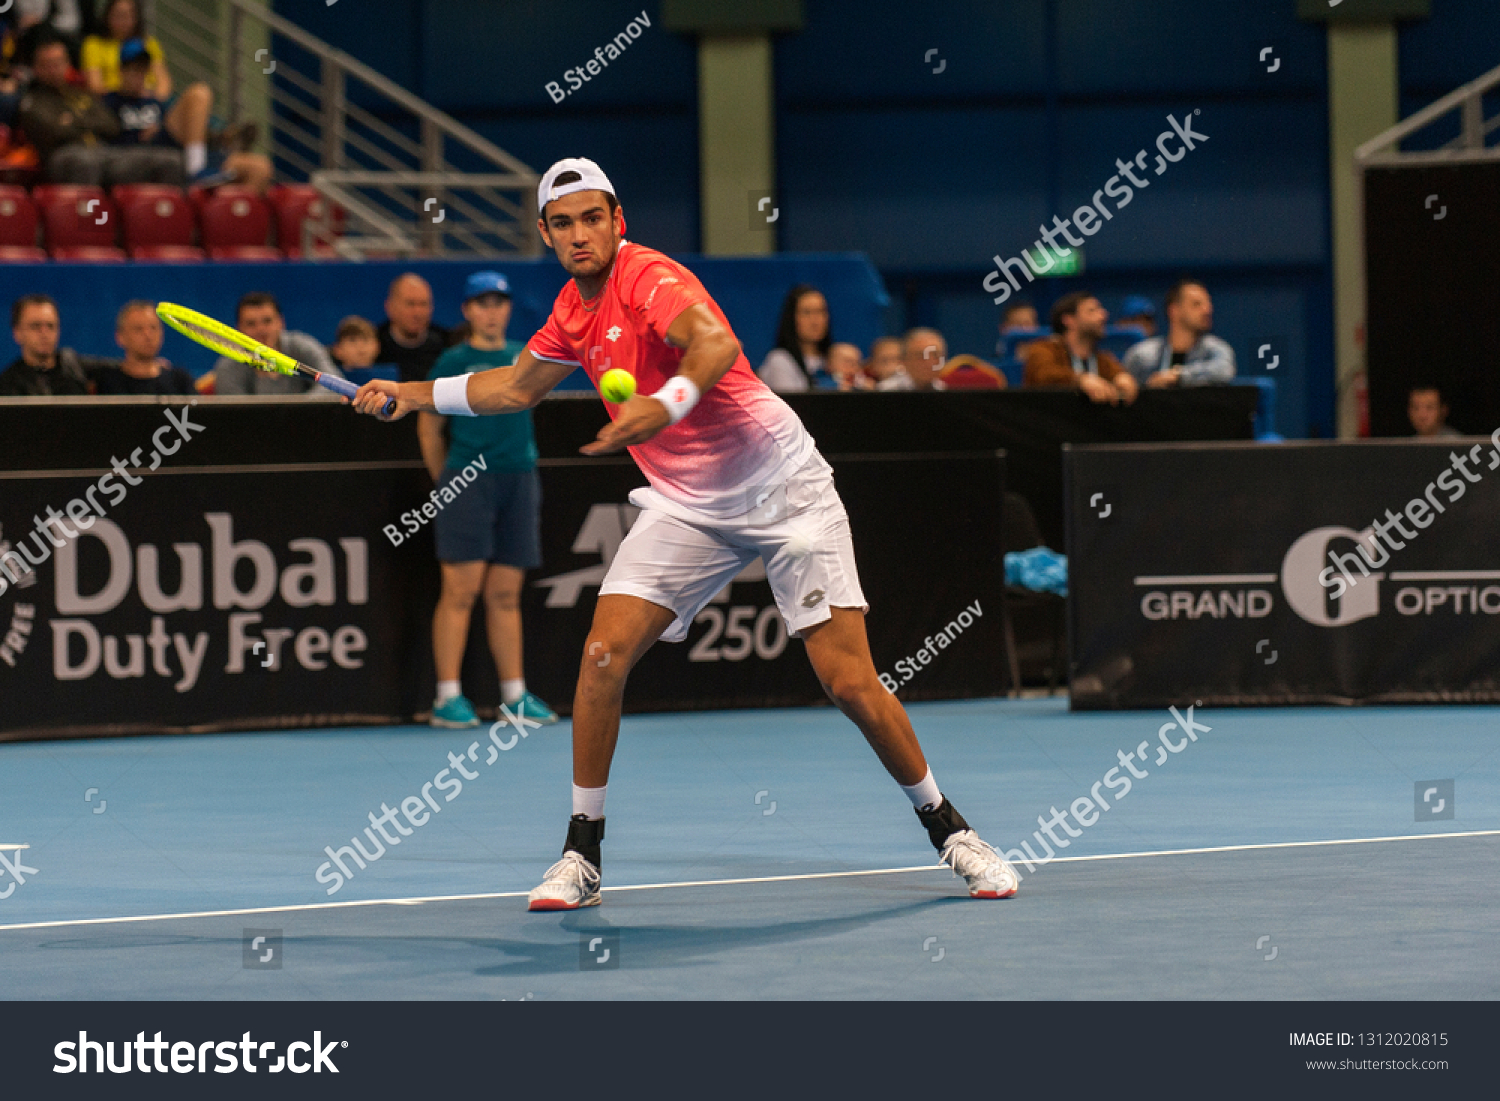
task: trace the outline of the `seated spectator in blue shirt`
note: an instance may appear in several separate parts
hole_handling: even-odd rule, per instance
[[[1147,338],[1128,349],[1123,365],[1141,383],[1152,388],[1163,388],[1232,382],[1236,374],[1236,359],[1232,348],[1223,340],[1211,335],[1213,316],[1212,301],[1205,287],[1194,280],[1184,279],[1174,284],[1166,296],[1167,334]]]
[[[188,372],[160,357],[164,336],[163,327],[151,302],[135,299],[127,303],[117,314],[116,343],[126,352],[123,362],[96,372],[97,393],[101,395],[167,395],[190,396],[196,394],[194,380]]]
[[[116,90],[106,92],[100,97],[120,121],[121,133],[110,143],[117,145],[151,145],[175,148],[176,144],[165,129],[165,103],[154,96],[146,84],[153,62],[143,42],[135,37],[124,42],[120,48],[120,87]]]
[[[812,286],[800,284],[791,289],[784,300],[779,320],[775,347],[766,356],[757,372],[770,388],[779,392],[803,392],[813,389],[838,389],[838,383],[828,371],[827,358],[832,344],[830,316],[825,297]]]

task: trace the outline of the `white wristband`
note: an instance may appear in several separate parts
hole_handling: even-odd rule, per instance
[[[682,375],[675,375],[652,396],[664,404],[668,412],[671,424],[676,424],[692,411],[701,396],[698,388],[692,380]]]
[[[465,374],[460,376],[440,378],[433,383],[433,403],[439,414],[472,416],[476,415],[468,403],[467,388],[471,374]]]

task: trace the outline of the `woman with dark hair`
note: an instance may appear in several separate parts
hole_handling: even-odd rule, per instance
[[[799,284],[790,289],[783,303],[778,324],[776,345],[763,360],[758,373],[771,389],[781,392],[802,392],[812,389],[838,389],[838,383],[827,371],[827,358],[832,342],[829,312],[825,297],[811,285]]]

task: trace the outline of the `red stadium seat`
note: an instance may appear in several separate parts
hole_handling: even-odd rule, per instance
[[[178,263],[190,263],[203,262],[206,258],[204,251],[196,246],[168,244],[133,245],[128,251],[131,259],[135,260]]]
[[[278,248],[264,245],[240,245],[234,246],[211,247],[208,251],[210,258],[215,261],[238,262],[254,262],[283,261],[285,257]]]
[[[279,246],[291,259],[302,256],[302,229],[304,221],[321,219],[328,201],[310,185],[302,184],[287,184],[274,187],[265,196],[275,211],[277,240]],[[334,235],[343,235],[345,211],[341,206],[332,205],[329,212]],[[321,245],[315,249],[319,256],[336,256],[331,246]]]
[[[62,262],[103,263],[123,262],[127,259],[124,251],[113,246],[74,245],[54,247],[51,251],[52,259]]]
[[[39,247],[31,246],[0,245],[0,263],[18,263],[45,262],[48,258],[46,252]]]
[[[1004,387],[1007,383],[1005,377],[996,367],[973,356],[965,354],[950,359],[940,376],[948,389],[995,389]]]
[[[183,192],[174,187],[158,185],[120,185],[113,189],[112,196],[121,213],[125,247],[133,254],[137,248],[149,246],[192,246],[195,223],[194,213]]]
[[[101,188],[75,185],[43,185],[33,190],[33,199],[40,209],[48,248],[56,257],[60,249],[97,248],[115,249],[119,216],[113,203]]]
[[[204,247],[213,255],[219,250],[266,246],[271,224],[271,210],[267,203],[254,193],[236,189],[221,188],[204,202],[200,210],[200,222]],[[281,258],[278,250],[276,258]]]
[[[24,188],[10,185],[0,185],[0,245],[14,247],[36,247],[38,219],[36,208]]]

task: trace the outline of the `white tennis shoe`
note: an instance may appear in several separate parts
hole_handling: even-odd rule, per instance
[[[549,868],[542,883],[529,893],[529,911],[571,910],[601,904],[600,886],[601,878],[599,869],[578,852],[570,850],[564,853],[562,859]]]
[[[957,832],[948,837],[941,852],[940,861],[966,880],[970,896],[975,898],[996,899],[1011,897],[1017,892],[1019,881],[1014,870],[993,847],[981,840],[975,831],[971,829]]]

